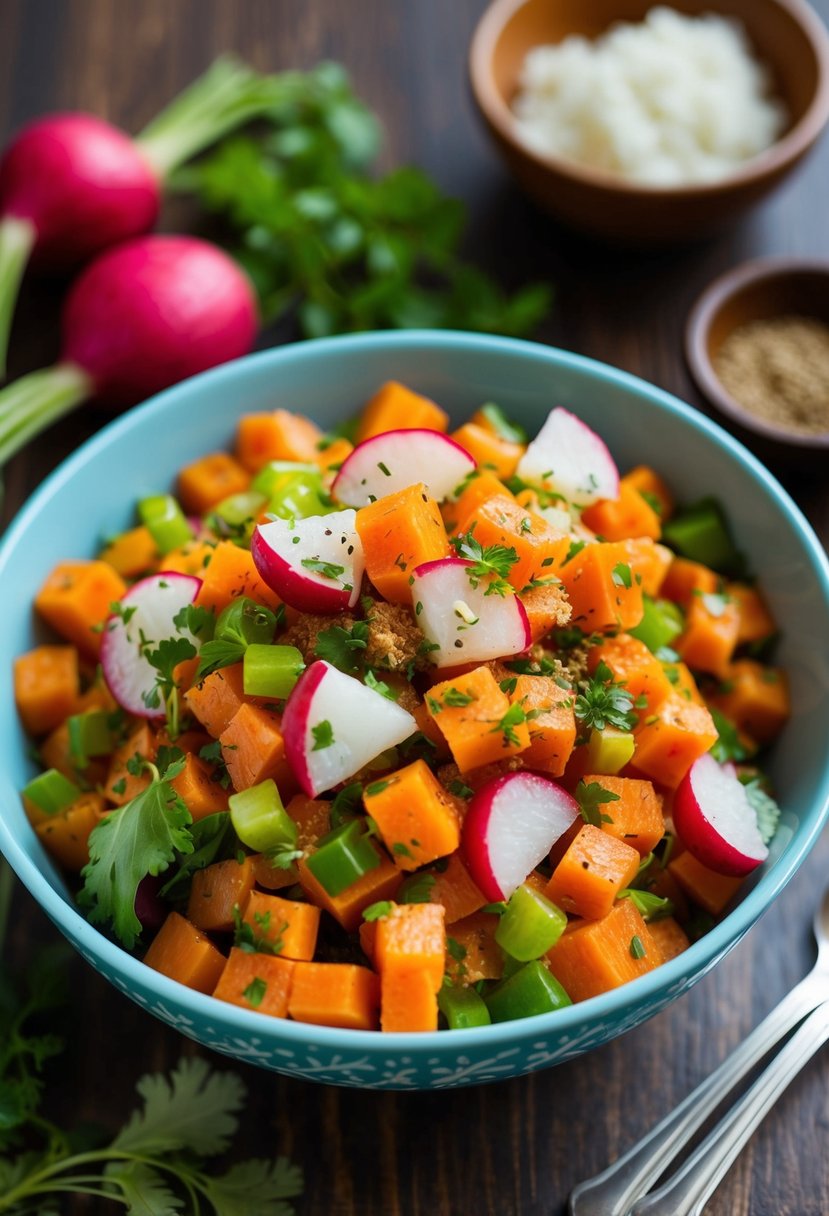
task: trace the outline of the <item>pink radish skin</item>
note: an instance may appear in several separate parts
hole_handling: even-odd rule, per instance
[[[701,863],[717,873],[732,876],[745,876],[762,863],[768,855],[768,849],[760,836],[755,813],[749,802],[743,785],[728,767],[719,765],[709,753],[694,762],[676,791],[672,808],[672,817],[678,836],[691,854]]]
[[[177,628],[173,620],[181,609],[195,601],[202,583],[198,577],[172,572],[163,572],[140,580],[131,586],[121,599],[122,610],[133,609],[126,624],[121,615],[113,614],[106,621],[101,640],[100,659],[106,683],[119,705],[129,713],[144,718],[155,719],[164,717],[164,705],[148,706],[146,702],[156,684],[157,672],[142,653],[141,637],[152,647],[163,639],[181,637],[188,639],[198,649],[198,642],[188,630]]]
[[[527,771],[517,771],[494,778],[478,790],[471,800],[463,825],[461,846],[470,874],[484,896],[491,901],[506,900],[548,854],[557,841],[569,830],[581,813],[577,801],[559,785],[541,775]]]
[[[384,751],[399,744],[416,732],[418,725],[412,716],[395,703],[324,661],[319,660],[310,665],[303,674],[286,702],[282,723],[286,757],[302,789],[311,797],[330,789],[352,776]],[[313,731],[323,723],[330,729],[330,742],[319,748]]]
[[[519,654],[531,645],[531,631],[525,608],[518,596],[509,593],[503,597],[496,594],[486,595],[487,580],[480,581],[477,588],[472,587],[467,571],[474,563],[460,558],[445,558],[419,565],[413,573],[412,597],[418,624],[430,642],[439,647],[428,658],[439,667],[454,666],[462,663],[483,661]]]
[[[364,565],[362,543],[355,527],[356,512],[350,508],[339,512],[292,521],[276,520],[256,527],[252,538],[251,551],[258,573],[286,604],[300,611],[324,615],[339,612],[355,605],[359,597]],[[344,568],[337,578],[329,578],[302,565],[303,559],[319,559]]]
[[[148,231],[155,223],[160,205],[160,186],[150,166],[132,140],[120,130],[97,118],[79,112],[45,116],[23,128],[0,160],[0,214],[29,222],[34,226],[33,263],[60,269],[70,268],[111,245]]]
[[[251,284],[237,264],[215,246],[191,237],[153,236],[130,241],[100,256],[77,279],[67,299],[62,318],[63,340],[61,362],[77,365],[91,378],[95,395],[117,404],[131,404],[208,368],[245,354],[251,349],[257,332],[257,308]]]
[[[358,444],[345,460],[332,485],[332,495],[339,501],[351,507],[361,507],[420,482],[424,484],[432,497],[439,501],[445,499],[476,467],[476,462],[462,446],[445,434],[427,429],[416,428],[408,430],[394,430],[377,435]]]
[[[565,499],[583,508],[601,499],[617,500],[619,496],[619,471],[605,443],[596,433],[576,416],[562,407],[553,409],[536,437],[530,444],[518,464],[517,475],[531,484],[540,484],[563,495]]]

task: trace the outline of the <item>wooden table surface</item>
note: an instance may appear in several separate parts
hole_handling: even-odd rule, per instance
[[[681,337],[687,310],[703,286],[722,269],[761,253],[829,255],[829,145],[825,141],[795,178],[732,233],[709,245],[649,255],[613,254],[555,227],[521,197],[491,151],[472,111],[465,78],[465,51],[483,0],[3,0],[0,4],[0,144],[24,121],[44,111],[83,108],[135,131],[219,53],[234,48],[261,69],[307,67],[324,58],[340,59],[386,126],[384,166],[415,162],[470,205],[469,251],[508,284],[542,276],[557,285],[557,306],[540,339],[624,367],[701,406],[682,362]],[[592,1175],[646,1131],[727,1054],[811,965],[810,918],[829,869],[829,840],[823,838],[788,889],[737,949],[710,975],[659,1017],[599,1050],[550,1072],[477,1089],[429,1094],[379,1094],[321,1087],[242,1068],[251,1098],[244,1124],[246,1154],[289,1154],[306,1169],[306,1191],[298,1211],[309,1216],[556,1216],[577,1180]],[[193,1046],[146,1015],[75,957],[71,964],[71,1048],[54,1077],[51,1099],[68,1116],[119,1125],[131,1108],[134,1081],[145,1071],[167,1067]],[[741,1157],[706,1210],[714,1216],[816,1216],[829,1212],[829,1056],[823,1054],[796,1079]],[[106,419],[102,411],[87,411],[53,428],[17,458],[7,472],[4,523],[53,466]],[[13,340],[11,370],[16,375],[54,358],[60,283],[29,283],[24,290]],[[785,482],[826,543],[829,538],[829,485],[793,471]],[[12,956],[56,935],[30,898],[17,891]],[[71,1210],[92,1214],[116,1209],[90,1201]],[[814,5],[828,19],[829,0]]]

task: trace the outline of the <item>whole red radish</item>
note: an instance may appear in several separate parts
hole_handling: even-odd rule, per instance
[[[39,431],[83,401],[95,396],[118,405],[131,404],[203,370],[249,352],[257,333],[257,308],[252,286],[240,267],[218,248],[200,239],[178,236],[139,237],[99,256],[79,277],[68,296],[62,317],[62,345],[60,361],[52,368],[28,375],[0,391],[0,465]]]
[[[266,110],[272,103],[279,78],[265,77],[230,59],[219,59],[135,139],[97,117],[80,112],[43,116],[21,129],[0,160],[0,377],[4,371],[7,340],[20,280],[27,263],[61,269],[72,267],[118,242],[148,232],[158,216],[163,182],[171,171],[231,129]]]

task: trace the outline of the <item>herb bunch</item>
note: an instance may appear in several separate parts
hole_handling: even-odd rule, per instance
[[[550,287],[538,283],[506,296],[486,273],[459,258],[457,251],[465,219],[462,203],[444,195],[428,176],[414,167],[401,168],[379,178],[369,172],[379,150],[380,132],[377,118],[355,97],[343,68],[328,62],[308,72],[285,72],[279,77],[274,102],[260,133],[228,139],[198,163],[179,172],[173,186],[194,193],[204,208],[220,217],[228,245],[248,271],[258,291],[266,322],[294,311],[301,332],[308,337],[379,328],[450,327],[520,336],[531,333],[550,307]]]

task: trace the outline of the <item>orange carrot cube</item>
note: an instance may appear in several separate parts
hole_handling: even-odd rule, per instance
[[[294,776],[286,757],[280,715],[270,710],[245,702],[219,737],[224,762],[235,791],[241,791],[270,778],[275,780],[281,793],[292,792],[296,787]]]
[[[16,658],[14,662],[14,693],[18,712],[25,730],[32,735],[40,735],[52,730],[74,712],[79,695],[79,676],[78,653],[75,647],[43,645]]]
[[[640,465],[629,471],[622,479],[625,484],[634,488],[654,507],[663,523],[670,518],[674,510],[674,500],[664,480],[649,466]]]
[[[681,557],[675,557],[666,573],[660,592],[662,596],[684,607],[689,604],[693,596],[716,593],[719,586],[719,576],[708,567],[700,563]]]
[[[593,920],[601,919],[609,913],[620,890],[628,886],[638,870],[641,858],[639,852],[629,844],[590,824],[584,824],[555,868],[546,889],[546,897],[567,913]]]
[[[639,713],[643,717],[655,712],[672,690],[672,685],[662,664],[640,640],[624,633],[604,640],[596,646],[592,647],[588,654],[588,669],[592,675],[601,661],[610,669],[615,683],[623,683],[635,704],[643,697],[646,703]]]
[[[502,727],[501,723],[511,708],[509,698],[502,690],[488,666],[479,666],[469,673],[434,685],[426,701],[429,711],[448,744],[457,765],[461,772],[506,758],[526,749],[530,741],[529,727],[525,721]]]
[[[378,920],[375,947],[375,962],[381,975],[398,975],[417,972],[428,974],[433,992],[438,992],[443,980],[446,946],[446,936],[443,906],[431,903],[393,905],[390,911]]]
[[[383,857],[375,868],[365,873],[362,877],[335,896],[330,895],[309,869],[304,858],[298,860],[297,867],[300,882],[309,900],[319,907],[327,911],[349,932],[354,932],[359,926],[363,911],[373,903],[393,899],[402,881],[402,872],[387,858]]]
[[[250,483],[250,475],[242,465],[226,452],[218,451],[207,455],[186,466],[179,472],[177,491],[179,500],[187,514],[203,515],[227,497],[247,490]]]
[[[247,414],[240,419],[237,431],[236,448],[236,459],[250,473],[256,473],[272,460],[301,462],[312,462],[319,453],[318,444],[322,437],[322,432],[313,422],[302,416],[283,409],[267,412]]]
[[[737,893],[744,880],[743,878],[719,874],[705,866],[686,850],[669,862],[668,871],[692,901],[701,907],[712,916],[718,916]]]
[[[297,964],[290,960],[263,953],[250,953],[233,947],[213,992],[213,996],[220,1000],[273,1017],[286,1017],[294,972]]]
[[[643,593],[655,597],[660,594],[666,575],[674,559],[672,551],[665,546],[655,542],[648,537],[629,538],[625,543],[629,564],[635,580],[640,582]]]
[[[172,786],[185,803],[193,819],[198,820],[215,813],[228,810],[228,793],[214,777],[212,767],[193,752],[186,752],[184,759],[184,768],[171,782]]]
[[[62,637],[76,646],[88,658],[97,659],[100,650],[101,632],[100,627],[110,614],[112,602],[118,601],[127,589],[124,581],[109,564],[103,561],[68,561],[60,563],[53,569],[35,597],[35,607],[40,616]]]
[[[787,675],[782,669],[766,666],[752,659],[739,659],[727,667],[724,680],[718,692],[711,696],[711,703],[718,708],[741,729],[761,743],[772,742],[789,719],[791,708]]]
[[[569,535],[556,529],[541,516],[517,504],[511,496],[496,495],[485,500],[464,520],[463,531],[472,533],[474,537],[484,548],[497,545],[513,549],[519,558],[507,575],[508,580],[518,592],[528,587],[535,580],[548,578],[556,574],[570,547],[571,539]]]
[[[739,610],[736,604],[725,596],[701,594],[692,596],[687,606],[684,631],[674,644],[677,651],[692,669],[720,676],[724,676],[737,642],[739,627]]]
[[[481,980],[499,979],[502,975],[504,964],[504,953],[494,937],[500,919],[497,915],[479,910],[474,913],[452,923],[447,934],[447,950],[445,962],[446,973],[450,975],[454,982],[473,984]]]
[[[661,799],[650,781],[616,776],[586,774],[583,779],[586,784],[598,784],[603,789],[617,795],[617,800],[602,805],[602,810],[611,822],[602,822],[602,831],[606,832],[636,849],[642,857],[647,856],[664,835],[665,825]]]
[[[567,561],[557,572],[566,590],[572,609],[571,623],[586,632],[633,628],[641,621],[643,613],[642,589],[631,569],[626,541],[606,543],[589,543]]]
[[[493,471],[496,477],[507,479],[512,477],[525,450],[525,446],[505,439],[471,420],[453,432],[451,437],[469,453],[480,467]]]
[[[460,821],[457,800],[444,789],[423,760],[417,761],[365,787],[363,797],[366,809],[376,823],[384,843],[399,867],[404,870],[414,870],[429,862],[454,852],[460,844]]]
[[[431,977],[424,972],[412,971],[407,973],[387,972],[381,974],[381,1028],[384,1032],[401,1033],[437,1031],[438,1021],[437,993],[432,986]]]
[[[240,862],[233,858],[207,866],[193,874],[186,917],[199,929],[210,932],[230,931],[234,925],[234,909],[244,906],[254,887],[254,868],[250,858],[246,857]]]
[[[657,713],[645,719],[634,731],[635,747],[633,762],[637,770],[654,780],[671,788],[676,788],[694,761],[711,748],[718,735],[709,711],[704,707],[674,691],[662,703]]]
[[[663,917],[648,923],[648,928],[655,945],[661,957],[661,963],[669,961],[683,952],[690,946],[689,938],[678,922],[672,917]]]
[[[296,962],[288,1006],[288,1015],[296,1021],[342,1028],[371,1030],[377,1027],[377,1013],[380,997],[378,976],[366,967],[344,963]]]
[[[575,695],[572,690],[562,687],[551,677],[529,675],[516,677],[515,688],[510,695],[511,703],[521,705],[526,714],[533,715],[527,723],[530,741],[529,746],[521,755],[526,767],[540,770],[552,776],[561,776],[575,745],[576,724],[573,706]]]
[[[582,522],[606,541],[617,541],[645,536],[657,541],[661,534],[660,515],[635,487],[622,477],[619,487],[619,497],[615,500],[600,500],[582,511]]]
[[[253,890],[243,906],[243,921],[251,926],[255,939],[260,939],[279,947],[276,951],[282,958],[307,961],[313,958],[315,950],[320,918],[320,909],[312,904],[288,900],[278,896]]]
[[[739,621],[737,640],[738,646],[765,641],[773,636],[776,631],[776,623],[760,592],[754,587],[736,582],[728,582],[725,589],[726,594],[737,606]]]
[[[237,597],[246,596],[273,609],[279,606],[279,598],[260,578],[249,550],[241,548],[230,541],[221,541],[212,549],[209,565],[201,571],[202,585],[196,598],[197,605],[204,608],[212,608],[218,614]]]
[[[428,429],[445,432],[449,423],[448,415],[430,399],[413,391],[396,381],[389,381],[384,384],[366,404],[361,414],[357,435],[358,442],[390,430],[403,429]]]
[[[443,905],[445,912],[445,924],[451,925],[470,916],[479,910],[488,902],[472,879],[458,853],[453,853],[444,870],[431,872],[430,876],[433,880],[429,888],[429,901]]]
[[[226,730],[236,713],[246,701],[243,689],[243,663],[238,663],[220,669],[205,677],[201,683],[193,685],[185,692],[184,697],[188,709],[211,736],[216,739]]]
[[[160,557],[155,542],[146,526],[140,525],[115,537],[99,554],[99,560],[107,562],[124,579],[135,578],[155,568]]]
[[[88,841],[90,833],[97,826],[107,809],[103,796],[94,792],[85,792],[61,813],[43,818],[34,825],[37,835],[51,856],[67,871],[78,873],[89,861]]]
[[[147,787],[150,781],[150,774],[143,770],[137,773],[129,772],[128,763],[136,758],[152,762],[155,758],[157,747],[157,739],[148,723],[144,721],[137,724],[130,732],[126,739],[112,754],[105,785],[105,797],[117,805],[122,805],[130,801]]]
[[[204,994],[213,992],[225,967],[226,960],[209,939],[187,920],[176,912],[171,911],[143,958],[145,964],[164,975]]]
[[[661,952],[651,936],[648,926],[629,898],[616,903],[604,919],[577,924],[567,929],[547,955],[551,971],[575,1003],[611,990],[654,969],[662,960]]]
[[[356,528],[363,544],[366,572],[373,585],[384,598],[395,603],[411,604],[411,579],[413,571],[418,565],[447,556],[449,544],[438,505],[428,494],[423,483],[417,483],[368,505],[357,512]]]

